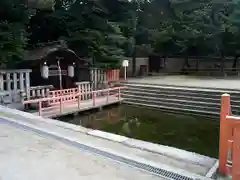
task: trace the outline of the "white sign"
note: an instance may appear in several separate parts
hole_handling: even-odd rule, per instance
[[[128,67],[129,65],[129,61],[127,60],[123,60],[122,65],[124,67]]]
[[[59,76],[60,74],[59,75],[59,70],[49,69],[49,76]],[[67,75],[67,70],[61,70],[61,75],[63,76]]]

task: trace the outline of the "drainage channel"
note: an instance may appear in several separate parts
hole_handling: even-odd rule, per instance
[[[45,132],[41,130],[30,127],[26,125],[21,124],[17,122],[15,122],[1,118],[0,119],[0,123],[7,124],[9,124],[15,127],[20,128],[31,131],[38,134],[48,136],[57,140],[59,140],[66,143],[78,148],[78,149],[92,153],[96,154],[127,165],[133,167],[140,169],[161,177],[166,179],[167,180],[197,180],[197,179],[190,177],[182,175],[166,170],[159,168],[146,164],[135,161],[134,160],[123,157],[104,151],[100,150],[96,148],[85,145],[68,139],[58,136],[48,132]]]

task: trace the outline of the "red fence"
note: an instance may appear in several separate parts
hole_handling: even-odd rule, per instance
[[[78,88],[71,89],[67,89],[52,91],[50,91],[50,96],[46,98],[44,98],[29,100],[23,101],[23,104],[37,104],[38,106],[38,112],[41,117],[43,110],[49,110],[53,108],[53,106],[56,110],[56,107],[59,108],[60,113],[64,112],[63,111],[65,106],[73,105],[77,104],[79,109],[82,102],[87,101],[85,100],[81,100],[82,95],[90,95],[91,98],[87,100],[92,102],[92,107],[96,106],[96,102],[98,99],[98,97],[102,97],[106,98],[106,104],[108,104],[110,96],[113,97],[117,97],[120,102],[121,98],[121,94],[120,89],[123,87],[113,87],[115,88],[111,88],[94,91],[82,93],[78,91]],[[42,105],[45,103],[49,104],[45,107]]]
[[[115,82],[120,80],[120,69],[108,69],[107,71],[106,69],[106,74],[107,82]]]
[[[78,95],[79,91],[78,93],[78,88],[70,88],[72,89],[67,89],[59,90],[49,91],[49,95],[48,97],[54,98],[50,100],[49,103],[51,105],[55,104],[60,102],[60,99],[56,99],[55,97],[64,96],[63,101],[74,101],[75,99],[75,95]],[[65,96],[66,95],[68,96]]]
[[[223,175],[230,175],[232,176],[232,180],[240,180],[240,117],[232,116],[231,113],[230,95],[227,94],[223,94],[221,98],[221,103],[220,124],[220,135],[219,156],[219,172]]]

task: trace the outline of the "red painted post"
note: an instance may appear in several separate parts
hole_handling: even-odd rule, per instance
[[[117,74],[116,81],[119,81],[120,70],[119,69],[115,70],[117,71]]]
[[[222,175],[226,175],[227,171],[227,162],[228,144],[228,131],[226,115],[230,115],[230,95],[228,94],[223,94],[221,97],[221,103],[220,120],[220,130],[219,147],[219,171]]]
[[[97,92],[93,91],[93,106],[97,105],[96,104],[96,93]]]
[[[238,126],[236,126],[234,130],[234,136],[233,140],[234,142],[233,146],[232,161],[232,180],[239,180],[240,178],[240,127]]]
[[[38,103],[39,112],[39,116],[41,116],[42,112],[42,104],[40,100]]]
[[[62,108],[63,103],[62,100],[62,96],[60,96],[60,113],[62,113],[62,110],[63,106]]]
[[[108,83],[110,80],[110,70],[108,68],[106,71],[106,79]]]

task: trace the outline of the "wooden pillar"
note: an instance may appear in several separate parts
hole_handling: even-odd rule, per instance
[[[13,84],[14,90],[17,90],[17,85],[18,81],[17,77],[17,73],[13,73]]]
[[[91,89],[91,84],[89,82],[88,87],[88,95],[87,99],[90,99],[91,97],[91,93],[90,95]]]
[[[24,90],[24,73],[22,72],[20,72],[20,76],[19,80],[20,86],[20,90]]]
[[[25,72],[25,86],[27,99],[30,99],[30,73],[29,72]]]
[[[219,171],[222,175],[226,175],[227,171],[227,162],[228,144],[228,129],[226,116],[229,115],[230,115],[230,108],[231,110],[230,103],[230,95],[228,94],[223,94],[221,97],[221,103],[220,120],[220,131],[219,148]]]
[[[12,103],[13,100],[12,97],[11,81],[11,79],[10,72],[6,72],[6,88],[8,89],[6,89],[9,93],[9,95]]]
[[[7,91],[11,91],[11,84],[10,73],[7,72],[6,75]]]
[[[18,82],[17,77],[17,73],[13,72],[13,84],[14,92],[14,96],[13,101],[15,102],[18,100],[15,98],[18,98],[16,97],[20,95],[18,94],[17,93],[17,88],[18,90],[17,84]]]
[[[107,73],[105,69],[103,72],[103,77],[104,75],[103,80],[104,84],[106,88],[108,88],[107,77]]]
[[[95,72],[93,67],[90,71],[91,77],[90,81],[91,81],[93,89],[94,89],[95,77]]]
[[[3,92],[4,88],[4,84],[3,73],[0,72],[0,90],[2,90]]]
[[[30,91],[30,97],[35,98],[37,97],[36,93],[36,89],[35,88],[31,88]]]

